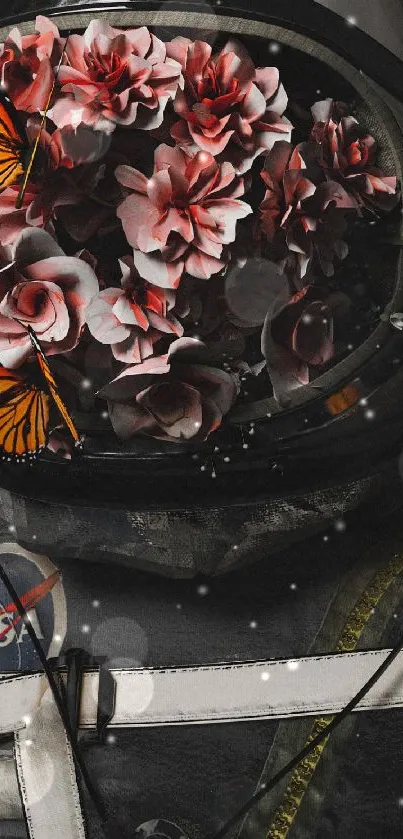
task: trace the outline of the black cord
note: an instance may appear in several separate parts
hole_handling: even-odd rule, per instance
[[[105,835],[109,839],[114,839],[118,834],[117,826],[107,810],[98,791],[94,787],[79,749],[77,741],[72,729],[69,717],[64,705],[55,676],[50,666],[27,613],[19,597],[3,567],[0,564],[0,578],[3,582],[16,606],[22,621],[27,630],[31,642],[36,651],[45,672],[47,678],[73,754],[75,762],[95,808],[101,820]],[[122,836],[121,830],[118,836]]]
[[[402,650],[403,646],[403,635],[397,645],[393,648],[384,661],[370,678],[344,708],[334,716],[327,726],[305,745],[303,749],[296,755],[266,783],[262,784],[260,789],[213,835],[209,839],[222,839],[232,827],[236,825],[241,818],[247,815],[249,811],[289,774],[292,770],[335,730],[354,709],[381,677]]]

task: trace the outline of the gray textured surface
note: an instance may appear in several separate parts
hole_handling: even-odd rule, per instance
[[[92,560],[96,555],[98,562],[111,562],[176,577],[192,577],[199,573],[221,575],[238,566],[264,560],[290,544],[322,530],[330,523],[362,504],[378,498],[385,487],[385,479],[365,478],[345,485],[293,496],[278,497],[265,503],[253,502],[205,509],[189,506],[180,510],[130,511],[118,507],[102,508],[80,505],[54,505],[27,499],[0,489],[0,505],[8,525],[14,528],[18,541],[31,549],[48,553],[54,559],[68,555],[77,560]]]

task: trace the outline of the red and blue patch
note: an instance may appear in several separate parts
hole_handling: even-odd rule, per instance
[[[47,557],[27,551],[15,543],[7,543],[0,546],[0,563],[4,568],[28,615],[46,656],[50,658],[58,655],[62,646],[66,632],[66,604],[60,572]],[[41,665],[26,628],[22,621],[17,608],[3,582],[0,579],[0,672],[19,672],[39,669]]]

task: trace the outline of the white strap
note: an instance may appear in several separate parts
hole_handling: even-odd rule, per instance
[[[15,753],[17,773],[26,822],[31,839],[86,839],[72,753],[66,737],[64,728],[49,688],[45,693],[38,709],[31,719],[26,718],[26,727],[15,732]]]
[[[0,822],[4,820],[13,820],[21,818],[21,803],[18,786],[15,764],[12,754],[0,757],[0,788],[1,792],[0,799]]]
[[[115,727],[150,726],[280,718],[338,712],[344,707],[387,657],[389,650],[380,650],[300,658],[293,660],[271,660],[263,662],[239,663],[184,668],[116,670],[112,671],[116,684],[116,703],[111,725]],[[35,710],[46,685],[46,677],[43,673],[24,676],[12,676],[0,680],[1,732],[8,732],[21,725],[23,716]],[[401,652],[379,681],[358,705],[357,711],[403,706],[403,652]],[[84,673],[79,725],[83,728],[95,728],[97,712],[98,673],[88,672]]]

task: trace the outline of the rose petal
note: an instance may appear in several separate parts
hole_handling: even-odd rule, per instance
[[[255,81],[262,93],[266,101],[268,101],[272,99],[278,90],[279,84],[279,72],[277,67],[266,67],[264,68],[257,68],[255,72]]]
[[[300,387],[309,383],[309,373],[308,366],[296,357],[293,353],[274,341],[272,335],[272,323],[271,312],[266,317],[262,332],[261,343],[262,352],[266,360],[266,365],[273,388],[274,396],[280,405],[288,405],[291,392]]]
[[[157,208],[152,206],[147,197],[137,194],[127,196],[117,209],[117,215],[120,219],[128,242],[135,248],[141,249],[145,254],[157,249],[158,245],[153,236],[153,227],[158,222],[160,214]]]
[[[49,59],[43,59],[39,65],[36,76],[32,83],[18,93],[14,98],[14,104],[17,109],[32,113],[44,110],[51,91],[54,79],[54,73]]]
[[[261,117],[266,112],[266,98],[256,85],[251,84],[247,93],[242,102],[241,111],[242,116],[250,122],[255,121]]]
[[[129,439],[139,433],[157,431],[158,427],[153,417],[146,411],[136,404],[130,405],[114,402],[108,402],[108,411],[113,428],[118,438],[124,441]]]
[[[171,437],[178,439],[190,439],[198,432],[202,422],[202,409],[200,393],[194,388],[183,382],[175,382],[169,381],[149,387],[138,396],[137,402],[142,407],[147,409],[161,428]]]
[[[14,257],[19,270],[23,271],[26,265],[30,262],[53,257],[64,257],[64,252],[51,236],[47,232],[38,229],[26,228],[20,235],[15,244]]]
[[[110,344],[117,343],[126,339],[130,334],[129,328],[120,322],[113,312],[112,307],[123,293],[121,289],[107,289],[92,299],[86,309],[86,321],[89,329],[94,338],[104,344]]]
[[[280,297],[285,303],[289,296],[287,279],[284,274],[280,274],[278,265],[267,260],[258,258],[247,259],[246,263],[243,267],[233,266],[227,274],[225,284],[225,295],[230,310],[243,325],[247,327],[263,324],[268,310],[274,301]]]
[[[217,273],[225,267],[225,260],[221,260],[197,250],[193,250],[186,258],[185,262],[185,266],[187,273],[194,277],[201,279],[210,279],[213,274]]]
[[[133,253],[134,264],[141,277],[153,284],[162,288],[170,288],[174,289],[178,287],[184,268],[184,260],[167,263],[160,254],[154,253],[143,253],[138,250],[134,250]]]
[[[148,181],[146,177],[142,172],[127,165],[119,165],[115,171],[116,178],[120,184],[129,189],[145,195],[147,194],[147,187]]]

